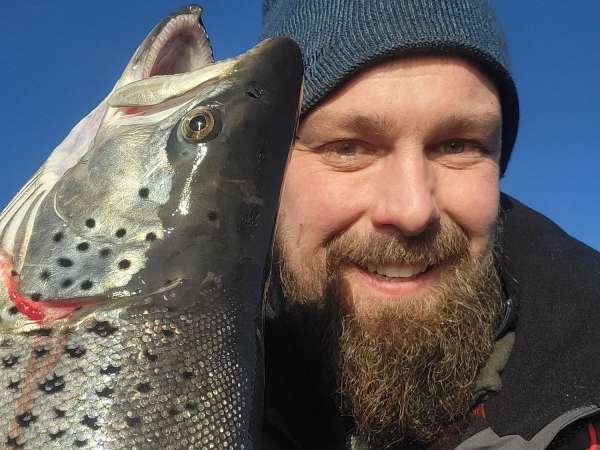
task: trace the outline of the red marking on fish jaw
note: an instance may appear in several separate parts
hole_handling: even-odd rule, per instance
[[[123,107],[119,109],[123,114],[127,115],[131,115],[136,114],[141,111],[142,111],[142,108],[136,107]]]
[[[34,301],[31,298],[20,293],[19,287],[20,283],[18,274],[13,274],[12,269],[12,258],[4,252],[0,250],[0,272],[9,297],[17,309],[31,320],[42,324],[46,322],[55,320],[67,317],[75,311],[82,308],[83,303],[80,299],[76,300],[70,300],[50,299],[43,301]],[[47,301],[52,300],[52,304]]]

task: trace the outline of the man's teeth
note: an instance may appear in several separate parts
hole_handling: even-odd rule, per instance
[[[369,272],[378,274],[379,275],[391,278],[409,278],[426,271],[428,267],[427,265],[378,265],[368,264],[367,268]]]

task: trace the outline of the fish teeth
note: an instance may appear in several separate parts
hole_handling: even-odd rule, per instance
[[[397,264],[384,264],[380,265],[372,264],[367,264],[367,269],[369,272],[390,278],[409,278],[426,271],[428,267],[426,264],[415,265]]]

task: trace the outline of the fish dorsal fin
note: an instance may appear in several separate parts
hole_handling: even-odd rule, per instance
[[[224,60],[191,72],[169,75],[155,76],[131,83],[117,89],[107,100],[110,107],[145,107],[158,105],[172,99],[180,97],[207,82],[225,77],[234,70],[235,60]]]

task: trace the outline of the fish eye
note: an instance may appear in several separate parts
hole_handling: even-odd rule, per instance
[[[183,118],[181,126],[182,134],[186,140],[194,142],[202,142],[209,136],[215,127],[215,118],[209,109],[196,109],[187,113],[185,117]]]

